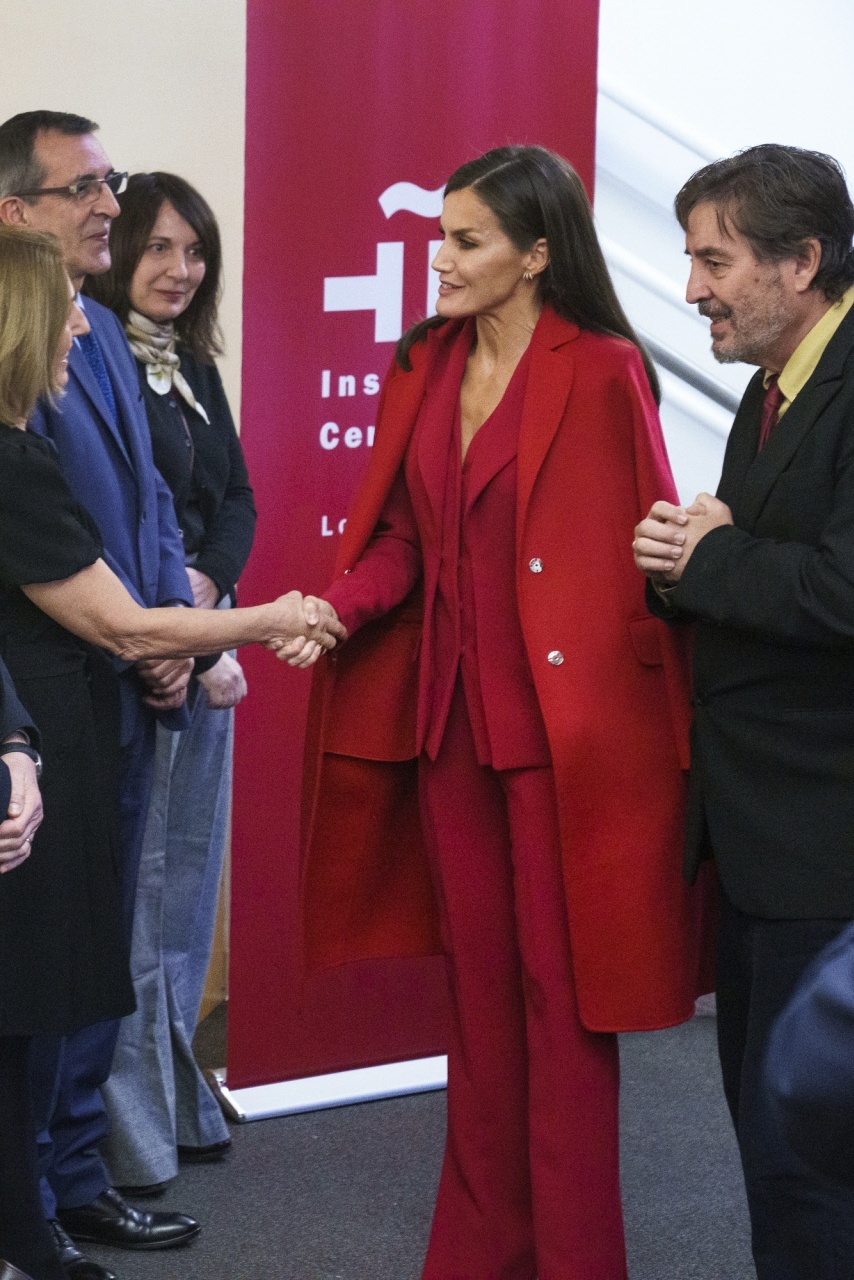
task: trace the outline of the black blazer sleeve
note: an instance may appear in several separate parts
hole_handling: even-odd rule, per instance
[[[756,389],[752,383],[732,430],[718,496],[732,508],[735,524],[712,529],[696,546],[670,599],[673,607],[709,622],[737,629],[772,642],[825,649],[854,648],[854,351],[851,347],[851,325],[847,323],[807,387],[796,398],[760,455],[756,456]],[[847,360],[833,359],[846,338],[850,349]]]
[[[854,648],[854,434],[852,430],[850,454],[840,472],[831,506],[817,545],[762,536],[731,525],[712,530],[697,545],[672,596],[673,607],[699,618],[749,631],[778,642],[829,648]]]
[[[228,459],[228,474],[219,508],[207,523],[204,542],[199,552],[195,567],[215,581],[222,596],[233,589],[248,559],[253,542],[256,516],[253,494],[235,425],[218,370],[211,365],[205,368],[208,386],[206,407],[212,422],[216,422],[226,446]]]
[[[5,664],[0,658],[0,740],[4,739],[13,732],[21,730],[27,733],[34,745],[38,745],[39,737],[38,732],[25,708],[18,698],[14,685]]]

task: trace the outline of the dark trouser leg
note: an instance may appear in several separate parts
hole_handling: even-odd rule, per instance
[[[89,1203],[111,1184],[98,1147],[109,1130],[101,1089],[109,1074],[119,1028],[117,1019],[85,1028],[63,1039],[58,1047],[56,1037],[38,1037],[35,1044],[36,1080],[42,1080],[34,1095],[42,1171],[48,1186],[42,1185],[46,1216],[55,1216],[55,1208],[73,1208]],[[152,782],[155,738],[155,719],[141,709],[136,730],[122,749],[121,810],[121,881],[125,928],[130,948],[137,878]],[[58,1074],[52,1089],[49,1077],[49,1062],[57,1063]]]
[[[436,877],[453,1000],[449,1044],[448,1139],[424,1276],[426,1280],[615,1280],[625,1278],[617,1151],[617,1056],[615,1036],[593,1035],[581,1026],[575,1001],[551,770],[536,769],[500,774],[478,764],[458,689],[437,762],[422,764],[422,815]]]
[[[0,1257],[17,1267],[34,1280],[67,1280],[45,1220],[40,1199],[34,1125],[31,1112],[28,1073],[29,1038],[0,1035]]]
[[[854,1191],[815,1175],[788,1147],[775,1124],[763,1079],[764,1058],[771,1027],[804,970],[829,941],[847,925],[843,920],[766,920],[739,912],[724,897],[722,902],[718,946],[718,1039],[724,1086],[739,1143],[750,1210],[754,1256],[759,1280],[849,1280],[854,1273]]]

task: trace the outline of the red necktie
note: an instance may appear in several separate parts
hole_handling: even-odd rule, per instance
[[[757,451],[761,451],[777,422],[781,403],[784,398],[783,394],[778,385],[778,375],[773,375],[770,379],[766,389],[761,413],[759,443]]]

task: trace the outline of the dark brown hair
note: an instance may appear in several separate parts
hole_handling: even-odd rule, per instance
[[[798,255],[807,239],[816,238],[821,246],[821,264],[811,286],[821,291],[830,302],[838,300],[854,280],[854,254],[851,247],[854,234],[854,210],[841,167],[833,157],[819,152],[775,144],[761,144],[703,167],[688,180],[675,199],[675,214],[684,231],[695,206],[707,202],[715,206],[721,231],[726,234],[731,228],[746,238],[758,260],[778,261]]]
[[[21,191],[39,189],[45,180],[45,169],[35,158],[35,144],[38,133],[45,131],[54,131],[69,136],[81,136],[95,133],[99,126],[92,120],[75,114],[45,110],[37,110],[17,114],[0,125],[0,198],[16,195]],[[30,197],[30,202],[39,197]]]
[[[111,267],[106,273],[85,278],[83,292],[114,311],[124,326],[130,309],[129,291],[132,278],[145,250],[162,205],[167,201],[192,228],[200,242],[206,267],[204,278],[188,307],[175,321],[175,331],[181,342],[203,363],[212,364],[223,348],[217,317],[221,286],[222,251],[218,225],[208,202],[184,179],[168,172],[131,174],[126,190],[116,197],[121,207],[121,216],[113,223],[110,237]]]
[[[565,159],[541,147],[516,145],[496,148],[458,168],[449,178],[444,195],[470,188],[494,214],[504,232],[519,251],[526,252],[542,237],[548,242],[549,265],[536,278],[541,302],[551,306],[557,314],[587,330],[625,338],[639,349],[656,402],[660,401],[660,388],[656,370],[618,300],[595,230],[589,201],[579,175]],[[411,367],[408,354],[412,345],[425,335],[428,329],[444,322],[441,317],[432,317],[411,328],[399,341],[396,358],[403,368]]]

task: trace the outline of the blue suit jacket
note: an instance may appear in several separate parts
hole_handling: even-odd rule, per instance
[[[811,1167],[838,1181],[854,1185],[854,925],[850,925],[822,953],[806,973],[772,1032],[766,1064],[766,1076],[773,1107],[790,1144]]]
[[[175,516],[171,493],[154,466],[148,424],[135,364],[119,321],[112,312],[87,297],[84,308],[92,329],[99,340],[115,397],[120,429],[110,423],[111,415],[95,377],[76,341],[69,356],[69,379],[66,393],[55,407],[42,401],[32,417],[29,428],[53,441],[62,470],[74,496],[96,520],[104,545],[104,559],[136,600],[147,608],[179,599],[191,605],[193,599],[185,568],[183,545]],[[188,721],[184,709],[160,717],[170,728],[183,728]],[[132,677],[122,681],[124,702],[131,690],[137,702],[143,687]],[[126,670],[128,664],[116,660],[117,669]]]

